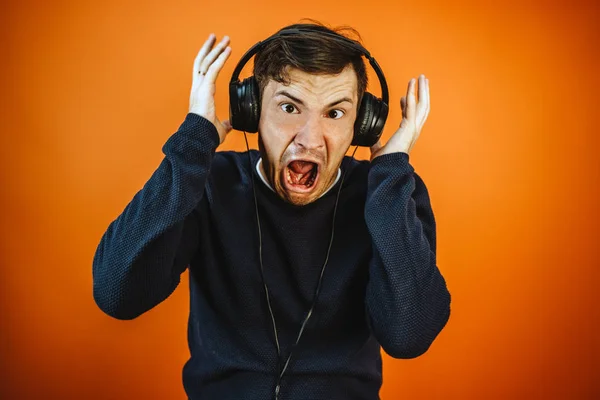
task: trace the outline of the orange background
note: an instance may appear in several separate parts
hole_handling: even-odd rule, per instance
[[[273,1],[85,1],[78,2],[29,0],[1,5],[1,154],[2,200],[0,294],[1,399],[185,399],[180,371],[188,356],[186,329],[188,307],[187,272],[179,289],[168,300],[134,321],[119,321],[103,315],[92,300],[91,257],[105,229],[150,176],[162,158],[161,147],[183,120],[187,111],[193,59],[209,32],[231,35],[233,52],[218,81],[217,104],[220,116],[227,118],[227,83],[236,62],[247,48],[283,26],[310,16],[332,25],[349,24],[360,30],[365,43],[385,71],[391,91],[391,114],[383,137],[388,139],[400,122],[400,99],[410,78],[424,72],[430,80],[432,109],[410,159],[428,186],[438,224],[438,263],[453,296],[451,320],[427,354],[413,360],[385,359],[382,399],[588,399],[600,397],[599,269],[598,236],[599,132],[595,125],[598,115],[600,17],[597,2],[505,1],[497,4],[472,0],[455,2]],[[243,134],[234,131],[222,148],[243,150]],[[369,152],[359,149],[358,158],[366,158]]]

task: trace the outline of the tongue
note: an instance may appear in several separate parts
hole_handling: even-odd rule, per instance
[[[315,164],[311,162],[299,160],[291,162],[288,167],[289,169],[289,176],[292,184],[299,185],[303,185],[308,186],[310,183],[314,172]]]
[[[296,160],[297,161],[292,161],[289,165],[290,170],[291,170],[295,173],[300,175],[305,174],[311,171],[314,165],[314,163],[308,161]]]

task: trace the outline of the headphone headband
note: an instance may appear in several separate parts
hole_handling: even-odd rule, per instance
[[[371,66],[379,79],[382,92],[382,100],[386,105],[389,104],[389,95],[387,83],[384,74],[376,60],[370,54],[360,43],[345,37],[340,34],[304,28],[287,28],[278,32],[266,39],[257,43],[248,50],[241,58],[233,72],[230,83],[239,83],[239,75],[245,65],[250,59],[254,55],[262,49],[267,44],[277,38],[287,36],[296,35],[302,33],[314,33],[318,35],[325,35],[342,42],[348,45],[358,51],[368,59]]]

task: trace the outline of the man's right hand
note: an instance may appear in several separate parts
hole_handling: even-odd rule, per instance
[[[216,36],[211,34],[199,52],[194,62],[192,87],[190,98],[189,112],[197,114],[205,118],[213,123],[217,129],[220,139],[220,144],[224,141],[226,136],[232,129],[230,122],[227,120],[220,122],[216,115],[215,102],[214,97],[216,89],[215,85],[216,79],[225,62],[231,53],[231,49],[228,45],[230,37],[226,36],[215,46]]]

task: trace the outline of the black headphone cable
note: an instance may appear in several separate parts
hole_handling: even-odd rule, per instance
[[[280,371],[281,350],[277,332],[276,323],[270,300],[269,292],[264,277],[264,270],[262,258],[262,237],[255,186],[253,166],[246,134],[244,130],[244,137],[247,149],[249,164],[249,170],[251,178],[255,207],[259,240],[259,260],[261,277],[273,328],[274,335],[278,358],[277,367],[278,375],[274,393],[274,400],[279,400],[279,396],[281,381],[288,367],[293,351],[298,344],[308,321],[312,315],[317,302],[321,287],[325,268],[328,262],[334,236],[336,214],[340,195],[343,184],[348,168],[344,169],[335,202],[332,220],[332,232],[325,260],[321,270],[318,282],[310,309],[303,321],[295,342],[292,346],[289,354],[284,365]],[[358,147],[356,146],[349,160],[353,158]]]

